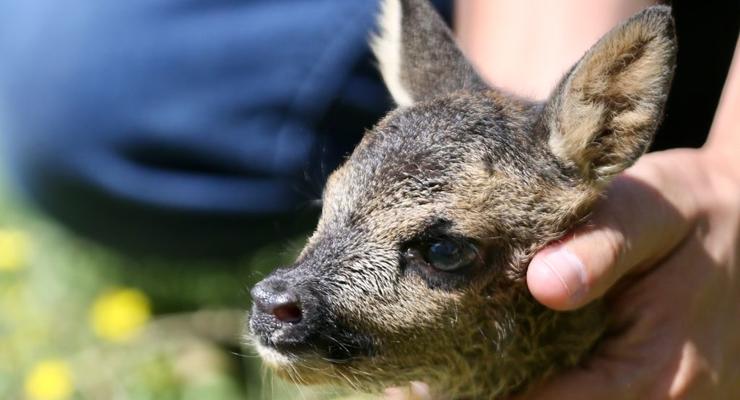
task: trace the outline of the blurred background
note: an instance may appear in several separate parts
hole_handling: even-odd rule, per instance
[[[374,29],[377,1],[360,0],[39,0],[0,0],[0,399],[66,400],[71,399],[321,399],[357,396],[321,388],[298,388],[270,376],[244,342],[245,316],[250,307],[249,288],[273,268],[290,264],[317,220],[323,182],[363,135],[392,105],[370,55],[367,40]],[[722,9],[687,1],[674,6],[680,45],[678,67],[663,129],[671,134],[658,136],[654,149],[701,145],[711,121],[737,32],[737,8]],[[433,1],[442,15],[450,21],[453,1]]]
[[[248,287],[264,272],[292,257],[284,242],[260,248],[251,255],[234,262],[181,261],[176,264],[161,260],[132,259],[77,237],[62,227],[17,202],[3,188],[0,209],[0,398],[53,400],[74,399],[269,399],[326,398],[326,394],[299,394],[293,386],[272,378],[262,371],[258,361],[249,349],[242,347],[245,315],[249,302]]]
[[[49,0],[0,2],[0,399],[66,400],[71,399],[322,399],[346,396],[328,389],[299,388],[269,376],[244,340],[250,286],[276,267],[290,264],[316,222],[323,181],[362,136],[392,106],[365,44],[374,27],[375,1],[299,0],[146,0],[106,1],[72,0],[63,4]]]

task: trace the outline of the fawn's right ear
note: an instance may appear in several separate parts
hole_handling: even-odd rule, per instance
[[[373,38],[372,47],[377,58],[383,78],[396,103],[400,106],[408,106],[418,101],[461,90],[484,90],[488,87],[475,71],[456,44],[451,31],[427,0],[382,0],[379,22],[379,35]]]
[[[654,6],[642,11],[611,31],[590,49],[563,79],[545,107],[544,119],[549,135],[549,146],[554,155],[566,163],[575,166],[586,180],[599,184],[603,184],[630,165],[646,150],[661,119],[673,74],[675,64],[676,42],[670,8],[665,6]]]

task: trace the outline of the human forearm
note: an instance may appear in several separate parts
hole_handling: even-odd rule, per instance
[[[735,54],[725,83],[719,105],[717,109],[705,149],[713,155],[718,155],[726,162],[728,167],[732,168],[740,174],[740,157],[737,152],[740,152],[740,36],[735,49]]]
[[[545,99],[562,76],[600,37],[623,20],[657,1],[653,0],[568,0],[554,2],[530,0],[465,0],[456,2],[455,15],[455,29],[462,49],[487,81],[493,85],[519,95],[535,99]]]

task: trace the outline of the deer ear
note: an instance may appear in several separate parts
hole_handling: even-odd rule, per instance
[[[396,103],[400,106],[408,106],[418,101],[461,90],[486,90],[486,85],[466,59],[456,44],[449,28],[427,0],[382,0],[379,22],[379,34],[372,39],[372,48],[377,58],[383,78]]]
[[[672,78],[675,62],[676,43],[670,8],[665,6],[655,6],[642,11],[611,31],[591,48],[563,79],[545,106],[544,121],[549,133],[549,145],[552,152],[565,163],[575,165],[587,179],[603,183],[632,164],[647,148],[660,121]]]

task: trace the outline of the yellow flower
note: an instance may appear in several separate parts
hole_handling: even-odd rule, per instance
[[[14,270],[19,269],[25,266],[28,246],[28,238],[26,234],[17,230],[0,230],[0,270]]]
[[[46,360],[36,364],[26,378],[25,383],[25,393],[28,398],[36,400],[61,400],[69,398],[74,390],[71,371],[69,367],[64,361],[58,360]]]
[[[135,289],[115,289],[101,295],[93,304],[91,315],[91,322],[94,332],[102,338],[115,342],[124,342],[134,337],[151,317],[150,303],[145,294]]]

